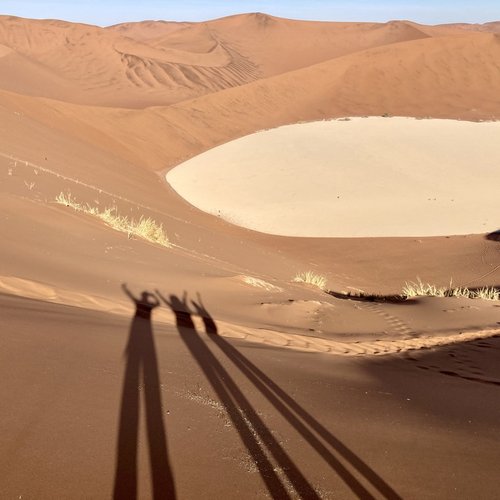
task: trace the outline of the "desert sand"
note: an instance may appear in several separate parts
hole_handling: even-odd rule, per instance
[[[500,286],[499,220],[494,202],[498,195],[498,131],[500,83],[498,23],[425,26],[405,20],[379,24],[296,21],[259,14],[246,14],[201,23],[139,22],[103,28],[59,21],[0,16],[0,401],[0,498],[496,498],[498,485],[500,307],[498,301],[442,297],[400,298],[404,282],[417,280],[442,286]],[[311,129],[311,139],[293,137],[297,162],[279,163],[292,171],[296,190],[305,193],[303,178],[310,184],[307,161],[317,160],[321,151],[312,145],[324,135],[327,151],[331,143],[325,126],[364,128],[362,145],[372,144],[372,162],[356,168],[345,140],[342,163],[334,166],[344,189],[353,188],[352,199],[340,192],[339,209],[364,208],[346,233],[283,236],[250,230],[194,207],[166,182],[191,161],[209,164],[207,155],[228,151],[256,137]],[[110,227],[99,216],[107,211],[131,219],[150,218],[163,227],[170,243],[165,246]],[[395,126],[405,148],[389,173],[382,160],[388,152],[384,127]],[[246,179],[266,168],[261,145],[252,148],[259,165],[239,158],[236,173]],[[294,280],[296,274],[309,269],[325,277],[329,292]],[[412,126],[426,128],[421,149],[403,134]],[[206,199],[224,165],[200,178]],[[267,158],[285,159],[277,138],[269,142]],[[228,202],[237,189],[225,179],[218,202]],[[394,199],[418,203],[407,220]],[[266,213],[264,220],[273,233],[291,234]],[[367,194],[364,176],[380,183]],[[385,206],[376,200],[381,191],[392,196]],[[273,178],[273,197],[286,184]],[[317,221],[300,223],[309,231],[319,226]],[[254,207],[259,200],[239,194]],[[401,191],[411,181],[415,190]]]
[[[499,122],[479,123],[445,120],[417,120],[405,118],[380,118],[371,117],[293,125],[257,133],[220,146],[183,163],[168,172],[167,180],[174,189],[195,207],[233,223],[258,231],[285,236],[322,237],[387,237],[435,236],[491,232],[495,230],[498,187],[500,180],[500,126]]]

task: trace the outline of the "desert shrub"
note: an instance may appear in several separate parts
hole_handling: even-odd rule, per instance
[[[296,275],[292,281],[297,282],[306,283],[315,286],[323,290],[327,288],[326,287],[327,281],[325,277],[317,274],[312,271],[304,271],[306,272],[301,272]]]
[[[126,233],[129,238],[135,236],[156,244],[166,247],[170,247],[171,245],[162,224],[159,224],[151,218],[142,216],[137,220],[118,214],[116,208],[106,208],[100,212],[99,207],[93,207],[87,204],[83,205],[75,201],[70,194],[65,194],[61,192],[56,198],[56,202],[64,205],[73,209],[98,218],[104,222],[110,227],[118,231]]]
[[[450,287],[438,287],[428,283],[424,283],[418,278],[416,282],[406,282],[402,290],[402,295],[408,298],[422,296],[445,297],[451,297],[477,299],[490,300],[500,300],[500,290],[493,287],[485,287],[478,289],[472,290],[466,287],[453,287],[450,280]]]

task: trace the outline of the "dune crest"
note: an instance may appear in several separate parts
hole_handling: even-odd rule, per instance
[[[347,23],[300,21],[279,18],[258,13],[232,16],[201,23],[177,23],[162,21],[127,23],[106,28],[51,20],[31,20],[0,15],[0,43],[28,59],[0,65],[3,74],[14,72],[12,77],[4,76],[0,88],[15,91],[15,81],[19,82],[19,89],[22,93],[82,104],[141,108],[153,105],[168,105],[297,70],[378,47],[384,47],[433,37],[433,45],[439,46],[441,38],[463,34],[473,38],[485,32],[495,33],[495,25],[428,27],[405,21],[393,21],[386,23]],[[30,69],[16,70],[15,66],[28,64]],[[369,65],[375,68],[380,62],[375,61]],[[34,84],[39,78],[43,85]],[[414,56],[398,56],[410,59]]]

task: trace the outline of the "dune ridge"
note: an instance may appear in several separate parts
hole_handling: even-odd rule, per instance
[[[0,16],[0,43],[14,52],[11,56],[17,66],[28,66],[9,80],[5,75],[8,64],[2,62],[4,77],[0,84],[6,90],[15,90],[17,83],[24,94],[60,99],[64,101],[104,106],[137,107],[171,104],[295,70],[369,49],[432,37],[437,39],[466,33],[472,38],[486,32],[495,33],[494,24],[468,27],[427,27],[404,21],[393,21],[386,23],[347,23],[294,21],[261,14],[246,14],[200,23],[176,23],[147,21],[140,23],[127,23],[106,28],[58,21],[40,21]],[[40,73],[41,85],[33,85]],[[290,36],[301,43],[288,43]]]

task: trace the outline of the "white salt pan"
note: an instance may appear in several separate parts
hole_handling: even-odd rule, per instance
[[[500,227],[499,209],[500,189],[500,122],[475,123],[450,120],[370,117],[299,124],[256,133],[217,147],[177,166],[167,174],[167,181],[180,195],[197,208],[241,226],[266,233],[293,236],[347,237],[393,236],[423,236],[480,233],[496,230]]]

